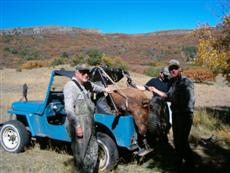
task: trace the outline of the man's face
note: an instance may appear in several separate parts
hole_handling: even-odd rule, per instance
[[[160,74],[161,75],[159,75],[162,80],[164,80],[164,75],[161,71]]]
[[[172,78],[176,78],[176,77],[180,76],[181,72],[179,66],[173,65],[169,67],[169,71]]]
[[[83,84],[89,80],[89,71],[87,70],[81,70],[76,72],[75,73],[75,77]]]

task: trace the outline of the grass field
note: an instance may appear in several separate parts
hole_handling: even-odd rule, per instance
[[[196,172],[207,172],[211,173],[218,172],[230,172],[230,129],[229,124],[213,117],[214,113],[208,113],[205,108],[222,107],[229,107],[230,103],[230,88],[217,85],[218,84],[213,85],[195,84],[196,102],[196,110],[194,118],[194,125],[192,129],[190,140],[196,159]],[[41,149],[40,145],[36,141],[33,146],[29,147],[24,153],[16,154],[7,153],[1,150],[0,151],[0,173],[28,173],[32,172],[39,173],[57,173],[72,172],[72,156],[63,148],[67,147],[66,144],[52,145],[51,144],[45,149]],[[10,119],[6,112],[12,101],[16,101],[20,99],[22,94],[22,86],[25,82],[29,85],[28,96],[29,100],[40,100],[44,99],[52,68],[39,68],[41,69],[26,70],[22,70],[22,72],[18,72],[14,69],[6,69],[0,70],[0,84],[1,88],[0,103],[1,122]],[[175,154],[173,150],[172,135],[170,132],[169,137],[169,144],[161,145],[158,146],[153,153],[143,158],[136,157],[129,153],[123,154],[116,169],[111,172],[116,173],[132,173],[173,172]],[[150,78],[150,77],[134,73],[131,73],[135,83],[140,84],[145,84]],[[117,87],[125,87],[125,81],[121,81]],[[65,69],[70,69],[70,67],[64,66]],[[224,113],[230,115],[229,111]]]

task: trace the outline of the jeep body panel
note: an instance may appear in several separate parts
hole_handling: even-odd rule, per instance
[[[118,117],[114,115],[102,114],[95,114],[94,116],[95,122],[96,124],[100,124],[104,126],[112,133],[116,143],[118,146],[123,147],[130,149],[131,149],[132,144],[132,140],[134,140],[135,139],[137,135],[135,131],[134,121],[132,116],[131,115],[121,116]],[[65,127],[65,124],[57,125],[50,124],[47,120],[47,116],[43,116],[35,113],[32,113],[17,111],[11,109],[7,111],[11,114],[13,114],[19,116],[25,116],[28,124],[28,129],[30,132],[32,137],[46,137],[52,139],[64,141],[69,142],[71,141],[68,133]]]
[[[17,101],[19,102],[13,102],[11,108],[11,110],[16,110],[21,112],[30,113],[35,113],[39,114],[42,110],[43,109],[44,101],[31,101],[23,102]]]
[[[94,116],[96,124],[97,123],[98,123],[102,124],[108,128],[112,133],[118,146],[123,147],[127,147],[125,148],[131,149],[132,144],[132,140],[137,137],[137,135],[135,131],[134,120],[132,116],[131,115],[119,116],[104,114],[95,114]]]
[[[64,125],[65,124],[59,125],[55,125],[48,123],[47,118],[47,116],[41,115],[40,114],[24,112],[10,109],[9,111],[8,109],[8,113],[16,115],[18,117],[23,116],[26,118],[28,125],[27,129],[30,131],[32,137],[46,137],[52,139],[60,140],[65,141],[70,141],[70,138]]]

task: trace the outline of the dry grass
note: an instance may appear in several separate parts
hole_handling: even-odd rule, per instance
[[[70,155],[66,154],[59,154],[51,150],[41,150],[38,145],[35,145],[35,147],[27,150],[23,153],[16,154],[8,153],[1,151],[0,152],[0,157],[1,163],[0,165],[1,173],[5,173],[9,172],[14,173],[28,173],[32,172],[41,173],[49,173],[53,172],[57,173],[72,172],[72,168],[70,163],[69,165],[68,161],[72,158]]]
[[[230,126],[228,125],[223,124],[220,120],[214,117],[215,116],[210,113],[209,114],[204,110],[199,110],[201,111],[196,111],[194,117],[194,127],[192,133],[193,131],[194,136],[203,137],[213,136],[218,137],[218,140],[230,142]]]
[[[45,66],[49,65],[49,63],[41,60],[31,60],[29,61],[28,61],[20,66],[22,67],[20,68],[25,69],[31,69],[36,68],[47,67]]]
[[[46,88],[48,84],[49,80],[49,73],[47,68],[42,68],[40,69],[26,70],[22,70],[22,72],[18,72],[17,73],[15,69],[5,69],[0,71],[1,75],[1,96],[0,100],[1,106],[1,113],[4,114],[11,104],[11,102],[20,100],[22,96],[22,85],[26,82],[29,88],[28,91],[28,97],[31,101],[32,99],[36,100],[40,100],[44,99],[45,95]]]
[[[214,129],[210,127],[220,123],[215,118],[211,118],[205,111],[199,111],[195,113],[194,120],[194,124],[191,135],[197,141],[191,140],[193,151],[200,160],[196,160],[197,172],[224,173],[229,171],[228,159],[229,155],[230,144],[228,141],[230,137],[229,133],[230,127],[222,124],[218,125],[222,127]],[[40,146],[36,143],[34,147],[28,148],[24,153],[14,154],[4,152],[0,149],[0,165],[1,173],[5,173],[9,172],[16,173],[28,173],[32,172],[39,173],[50,173],[54,172],[59,173],[68,173],[72,172],[72,167],[73,161],[72,156],[64,151],[57,150],[56,148],[49,145],[48,149],[43,150],[38,147]],[[153,153],[143,158],[133,157],[127,160],[122,156],[118,166],[111,173],[150,173],[172,172],[174,166],[173,164],[175,160],[175,154],[172,149],[170,149],[166,146],[162,145],[157,147]],[[200,144],[200,140],[209,138],[212,135],[214,135],[214,141]],[[170,133],[170,145],[172,145],[172,138]]]
[[[230,104],[230,87],[224,87],[216,85],[215,85],[196,84],[195,83],[195,87],[196,107],[205,107],[222,106],[229,106]]]
[[[194,118],[194,125],[192,129],[192,137],[196,139],[191,140],[194,152],[204,160],[198,162],[199,169],[203,172],[229,172],[229,167],[227,163],[229,157],[230,141],[230,127],[222,124],[219,120],[211,117],[206,111],[202,110],[200,111],[196,111]],[[34,148],[30,148],[23,153],[17,154],[12,154],[4,152],[0,149],[0,172],[3,173],[9,172],[16,173],[43,172],[47,173],[56,172],[58,173],[71,172],[72,156],[66,153],[65,151],[60,153],[51,148],[42,151],[37,143]],[[26,70],[22,69],[22,72],[18,72],[14,69],[8,69],[0,70],[1,88],[0,106],[1,112],[1,121],[4,121],[8,117],[5,112],[9,107],[12,101],[19,100],[21,97],[22,84],[27,83],[29,87],[28,96],[29,100],[40,99],[44,99],[52,68],[38,68],[40,69]],[[154,153],[147,157],[143,158],[141,164],[135,159],[127,160],[122,158],[117,168],[112,173],[124,173],[133,172],[137,173],[166,172],[171,172],[175,155],[171,150],[159,147]],[[225,106],[230,105],[230,88],[224,87],[195,84],[196,102],[196,106],[213,106],[220,105]],[[150,78],[150,77],[135,73],[130,73],[135,83],[144,85]],[[206,139],[213,135],[214,135],[217,140],[214,144],[205,146],[200,144],[199,143],[202,138]],[[122,80],[118,85],[119,88],[124,88],[126,85],[126,81]],[[72,69],[68,66],[61,66],[56,69],[63,67],[66,69]],[[219,168],[215,162],[222,166]]]

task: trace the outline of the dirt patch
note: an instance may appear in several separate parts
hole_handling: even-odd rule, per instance
[[[196,103],[196,107],[204,107],[221,106],[229,106],[230,104],[230,87],[225,87],[214,85],[199,84],[195,84],[195,89]]]

